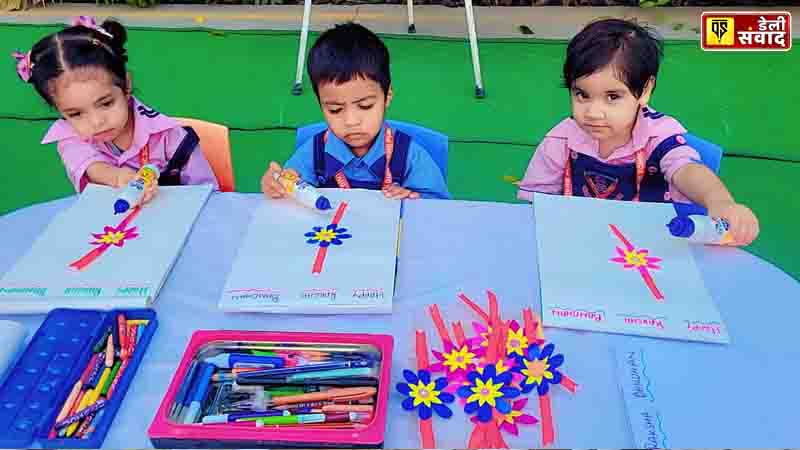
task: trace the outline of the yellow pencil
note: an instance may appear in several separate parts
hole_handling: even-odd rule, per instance
[[[84,409],[88,406],[89,402],[89,398],[92,394],[94,390],[89,390],[84,394],[78,407],[75,411],[76,413]],[[79,424],[77,422],[70,425],[67,429],[66,433],[66,437],[71,437],[76,430]]]

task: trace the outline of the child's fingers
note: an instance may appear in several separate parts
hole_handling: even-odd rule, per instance
[[[741,237],[740,238],[741,245],[744,246],[750,245],[753,241],[755,237],[755,230],[748,226],[744,230]]]
[[[742,221],[743,220],[733,217],[728,220],[730,227],[730,232],[732,236],[734,241],[739,245],[747,245],[743,243],[745,242],[744,236],[745,232]]]
[[[757,220],[754,216],[752,217],[748,217],[743,226],[743,229],[740,241],[743,245],[749,245],[755,240],[759,233],[759,225]]]
[[[286,193],[282,186],[273,179],[270,178],[269,180],[262,180],[262,191],[268,198],[272,198],[276,199],[285,197]]]
[[[283,169],[282,168],[277,162],[273,161],[272,160],[269,164],[267,172],[270,173],[281,173]]]
[[[151,201],[154,195],[153,187],[149,186],[144,190],[142,198],[139,204],[139,206],[143,206]]]
[[[405,198],[412,192],[398,185],[392,185],[384,190],[384,193],[387,198],[394,199],[401,199]]]
[[[758,220],[749,208],[741,205],[736,205],[733,209],[728,220],[731,227],[730,231],[733,237],[734,245],[745,246],[751,244],[755,239],[759,232],[759,227]]]
[[[280,174],[283,169],[276,162],[271,162],[268,169],[262,177],[261,182],[262,192],[269,198],[283,198],[286,194],[285,190],[279,182],[275,180],[274,174]]]
[[[421,196],[418,192],[410,191],[410,193],[408,197],[410,199],[417,199],[421,198]]]
[[[753,233],[751,242],[753,241],[757,238],[760,233],[760,224],[756,218],[755,223],[753,229]]]
[[[158,193],[159,191],[159,186],[157,182],[158,181],[154,181],[149,188],[150,199],[154,198]]]

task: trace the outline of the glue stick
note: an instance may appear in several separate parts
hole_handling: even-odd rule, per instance
[[[312,185],[304,181],[294,174],[290,172],[285,172],[281,174],[276,173],[273,175],[275,180],[279,182],[285,189],[288,194],[299,203],[305,206],[316,210],[323,211],[332,209],[331,202]]]
[[[150,187],[153,183],[160,175],[158,168],[150,163],[141,167],[133,180],[131,180],[114,203],[114,213],[119,214],[124,213],[129,210],[132,206],[138,205],[141,201],[146,189]]]
[[[733,240],[728,222],[724,219],[720,218],[714,218],[702,215],[690,215],[688,216],[678,216],[671,220],[667,226],[671,234],[676,237],[686,238],[691,242],[704,244],[723,245],[731,243]]]

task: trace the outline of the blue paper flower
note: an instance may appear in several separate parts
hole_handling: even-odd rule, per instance
[[[349,234],[346,234],[347,230],[346,228],[339,228],[336,224],[331,224],[325,227],[313,227],[312,231],[304,234],[304,236],[309,238],[306,242],[313,245],[318,245],[321,247],[327,247],[331,245],[341,245],[343,239],[347,239],[353,236]]]
[[[554,344],[550,343],[541,348],[535,345],[530,346],[526,356],[514,370],[518,372],[524,377],[520,384],[523,393],[530,393],[535,387],[540,396],[547,394],[550,384],[560,384],[562,380],[562,374],[556,369],[564,363],[564,356],[560,354],[553,355],[554,349]]]
[[[477,411],[478,420],[482,422],[488,422],[492,419],[494,409],[503,414],[509,414],[512,410],[512,406],[508,399],[520,396],[520,390],[512,386],[512,373],[508,371],[498,374],[494,364],[489,364],[483,368],[482,373],[475,371],[468,373],[467,378],[470,384],[460,387],[457,392],[459,396],[466,399],[464,410],[466,414],[473,414]]]
[[[451,394],[443,391],[447,386],[448,383],[445,377],[438,378],[434,381],[431,380],[430,372],[426,370],[420,370],[416,374],[412,371],[407,369],[402,372],[407,383],[397,383],[396,388],[399,392],[407,397],[402,403],[402,407],[406,410],[411,411],[418,408],[419,418],[424,420],[432,417],[432,411],[435,411],[441,418],[448,418],[452,416],[452,411],[443,403],[452,403],[456,398]]]

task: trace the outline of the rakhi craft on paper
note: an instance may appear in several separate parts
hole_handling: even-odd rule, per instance
[[[265,201],[254,214],[247,234],[238,252],[219,304],[222,310],[283,313],[391,313],[399,237],[401,201],[385,199],[381,191],[360,190],[320,189],[331,202],[333,208],[326,212],[308,208],[288,199]]]
[[[213,189],[210,185],[192,186],[167,186],[160,188],[157,196],[142,208],[133,208],[123,215],[115,215],[113,206],[119,192],[109,187],[89,184],[74,204],[56,216],[28,251],[0,281],[0,312],[15,313],[42,313],[58,307],[111,309],[145,307],[152,304],[178,256],[199,214]]]
[[[729,338],[721,317],[705,285],[687,240],[672,237],[666,226],[676,215],[674,205],[663,203],[626,202],[579,197],[568,197],[536,193],[533,201],[536,229],[539,274],[543,319],[547,326],[575,329],[719,343],[727,343]]]

